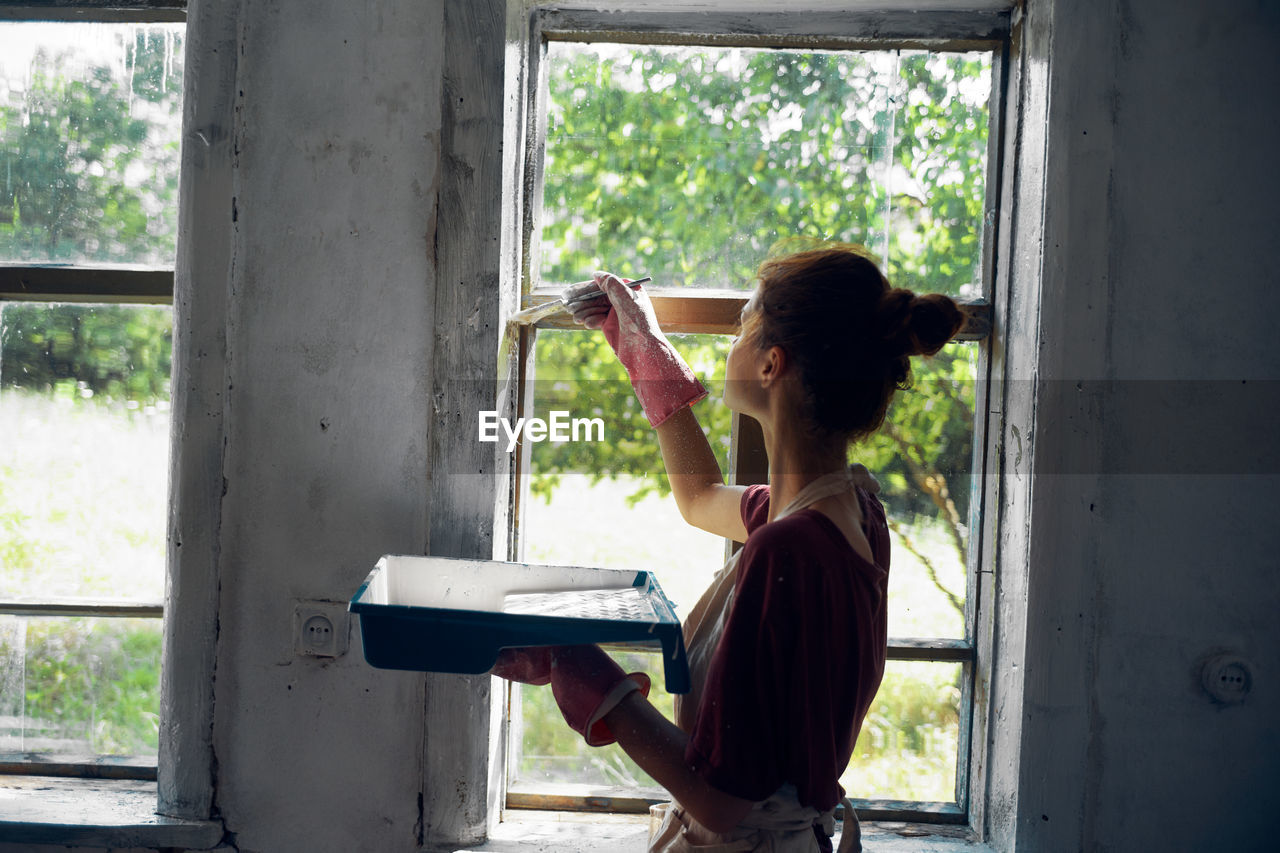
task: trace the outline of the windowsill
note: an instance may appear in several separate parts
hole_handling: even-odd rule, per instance
[[[473,853],[530,853],[552,849],[567,853],[640,853],[646,849],[649,825],[648,816],[534,811],[504,811],[503,820],[484,844],[458,849]],[[883,821],[862,824],[863,848],[871,853],[992,853],[988,845],[974,841],[968,831],[958,827]]]
[[[148,782],[28,776],[4,776],[0,778],[0,837],[7,843],[118,847],[209,849],[220,843],[224,830],[219,822],[175,819],[155,814],[156,783]],[[638,853],[647,847],[649,821],[647,816],[535,811],[508,811],[486,843],[459,849],[472,853],[530,853],[552,849],[566,853]],[[876,853],[991,853],[990,846],[973,841],[966,831],[956,827],[881,821],[862,824],[864,851]]]
[[[155,782],[10,775],[0,777],[0,838],[9,843],[87,846],[108,848],[121,847],[208,849],[219,844],[224,834],[220,822],[176,819],[156,814],[157,786]]]

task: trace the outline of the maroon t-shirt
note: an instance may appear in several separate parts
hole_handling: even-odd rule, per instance
[[[844,795],[837,781],[849,762],[859,729],[883,675],[887,637],[887,590],[889,538],[882,504],[870,493],[858,488],[864,532],[876,561],[871,563],[854,551],[836,525],[818,510],[804,509],[769,524],[769,487],[753,486],[742,496],[742,513],[748,535],[739,563],[734,602],[723,633],[710,662],[705,686],[685,758],[713,787],[750,801],[765,800],[786,782],[796,785],[800,804],[824,810],[834,807]]]

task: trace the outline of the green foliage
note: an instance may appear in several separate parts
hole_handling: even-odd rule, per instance
[[[656,437],[640,408],[626,374],[601,334],[544,331],[537,337],[534,391],[535,416],[546,419],[553,410],[570,411],[574,417],[603,419],[606,442],[534,443],[532,463],[536,475],[530,485],[532,493],[550,501],[563,473],[576,472],[589,474],[591,482],[646,473],[655,475],[643,478],[629,500],[633,504],[650,492],[670,493]],[[724,336],[684,335],[672,337],[673,344],[709,388],[709,399],[697,405],[697,413],[723,468],[727,466],[731,412],[719,402],[729,341]]]
[[[92,33],[69,24],[64,47],[47,45],[36,52],[28,73],[0,86],[0,263],[172,265],[175,247],[182,53],[180,25],[94,26]],[[154,754],[158,740],[160,620],[36,619],[0,624],[4,717],[21,717],[27,737],[62,744],[53,751]],[[48,425],[28,420],[32,392],[41,392],[63,420],[89,426],[89,444],[102,440],[129,410],[167,399],[171,352],[170,313],[167,308],[6,304],[0,317],[0,379],[7,417],[28,432]],[[46,466],[45,480],[59,479],[71,452],[49,454],[26,434],[19,456],[0,465],[0,562],[16,579],[57,575],[66,538],[49,538],[48,531],[92,519],[76,531],[76,538],[93,538],[101,564],[114,557],[103,540],[129,540],[141,551],[155,551],[147,536],[138,533],[136,504],[122,494],[107,508],[82,486],[103,472],[79,473],[53,502],[28,485],[33,459]],[[65,400],[91,396],[130,405],[66,407]],[[114,524],[127,515],[117,538],[103,535],[107,515]]]
[[[978,54],[783,52],[660,47],[628,49],[551,44],[541,274],[547,281],[577,281],[597,267],[654,275],[657,286],[751,286],[755,268],[774,245],[802,238],[841,240],[888,250],[888,273],[901,286],[956,295],[971,292],[979,271],[986,153],[989,56]],[[852,453],[879,476],[897,517],[936,516],[950,526],[963,561],[972,442],[975,359],[972,346],[952,345],[932,360],[916,362],[914,389],[898,393],[885,429]],[[541,334],[537,345],[537,414],[556,408],[605,419],[608,444],[536,445],[532,491],[548,498],[563,472],[644,477],[642,491],[668,491],[662,469],[658,446],[628,388],[625,375],[599,334]],[[701,377],[722,379],[727,340],[702,338],[687,356]],[[729,414],[713,400],[696,409],[723,465],[729,439]]]
[[[658,286],[751,287],[755,268],[777,241],[800,236],[865,244],[888,255],[888,273],[903,286],[955,294],[974,281],[979,258],[986,147],[989,58],[979,55],[882,54],[653,47],[626,50],[551,44],[541,261],[543,280],[569,282],[600,266],[626,273],[652,273]]]
[[[33,620],[26,628],[23,720],[29,736],[53,738],[99,754],[155,754],[158,742],[160,621],[71,619],[65,620]],[[15,650],[4,647],[7,641],[0,638],[0,659],[13,659]]]
[[[865,719],[849,767],[840,781],[853,796],[931,801],[954,801],[959,728],[959,666],[946,664],[890,662],[876,697]]]
[[[8,100],[0,105],[0,262],[172,264],[176,233],[181,42],[175,29],[138,26],[113,29],[126,60],[127,77],[108,64],[75,65],[80,58],[74,49],[40,50],[33,59],[29,80],[10,87]],[[147,402],[167,398],[171,347],[168,309],[134,309],[123,306],[74,307],[15,304],[5,307],[0,322],[0,383],[48,392],[63,383],[114,399]]]
[[[4,306],[0,315],[0,386],[52,391],[62,386],[116,400],[129,400],[145,403],[168,399],[172,352],[171,311],[167,307],[52,305],[15,303]]]
[[[934,358],[914,361],[912,387],[897,392],[883,427],[853,450],[851,457],[864,464],[883,482],[882,498],[892,504],[897,515],[908,518],[914,515],[939,516],[947,525],[967,522],[969,501],[968,481],[972,463],[976,353],[975,344],[950,343]]]
[[[144,27],[131,31],[130,78],[124,81],[107,65],[91,66],[68,76],[63,68],[75,57],[72,51],[40,51],[34,59],[29,81],[0,106],[0,150],[5,179],[0,184],[0,259],[7,261],[172,264],[175,243],[179,99],[181,87],[174,66],[174,35],[153,35]]]

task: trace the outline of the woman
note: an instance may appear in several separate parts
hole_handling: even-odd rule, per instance
[[[769,486],[727,486],[690,406],[706,392],[661,333],[647,296],[604,272],[578,290],[603,290],[601,297],[576,304],[575,321],[603,331],[627,372],[657,436],[679,509],[688,523],[746,544],[723,568],[684,623],[693,690],[677,700],[674,724],[647,702],[648,678],[626,674],[595,646],[504,653],[496,674],[551,685],[566,720],[595,746],[616,740],[634,761],[670,792],[674,801],[650,850],[830,851],[834,809],[843,795],[838,783],[883,673],[886,644],[886,600],[890,539],[874,481],[861,466],[847,466],[848,446],[879,428],[894,391],[909,381],[909,356],[935,353],[954,335],[964,319],[953,301],[942,295],[919,296],[890,286],[874,263],[858,249],[838,246],[766,260],[727,359],[724,403],[760,422],[769,456]],[[852,808],[847,805],[841,850],[861,849]]]

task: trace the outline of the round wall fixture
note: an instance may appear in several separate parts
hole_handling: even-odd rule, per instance
[[[1206,661],[1202,669],[1202,685],[1207,693],[1216,701],[1223,704],[1236,704],[1242,702],[1251,688],[1252,675],[1248,663],[1242,658],[1231,655],[1217,655]]]

